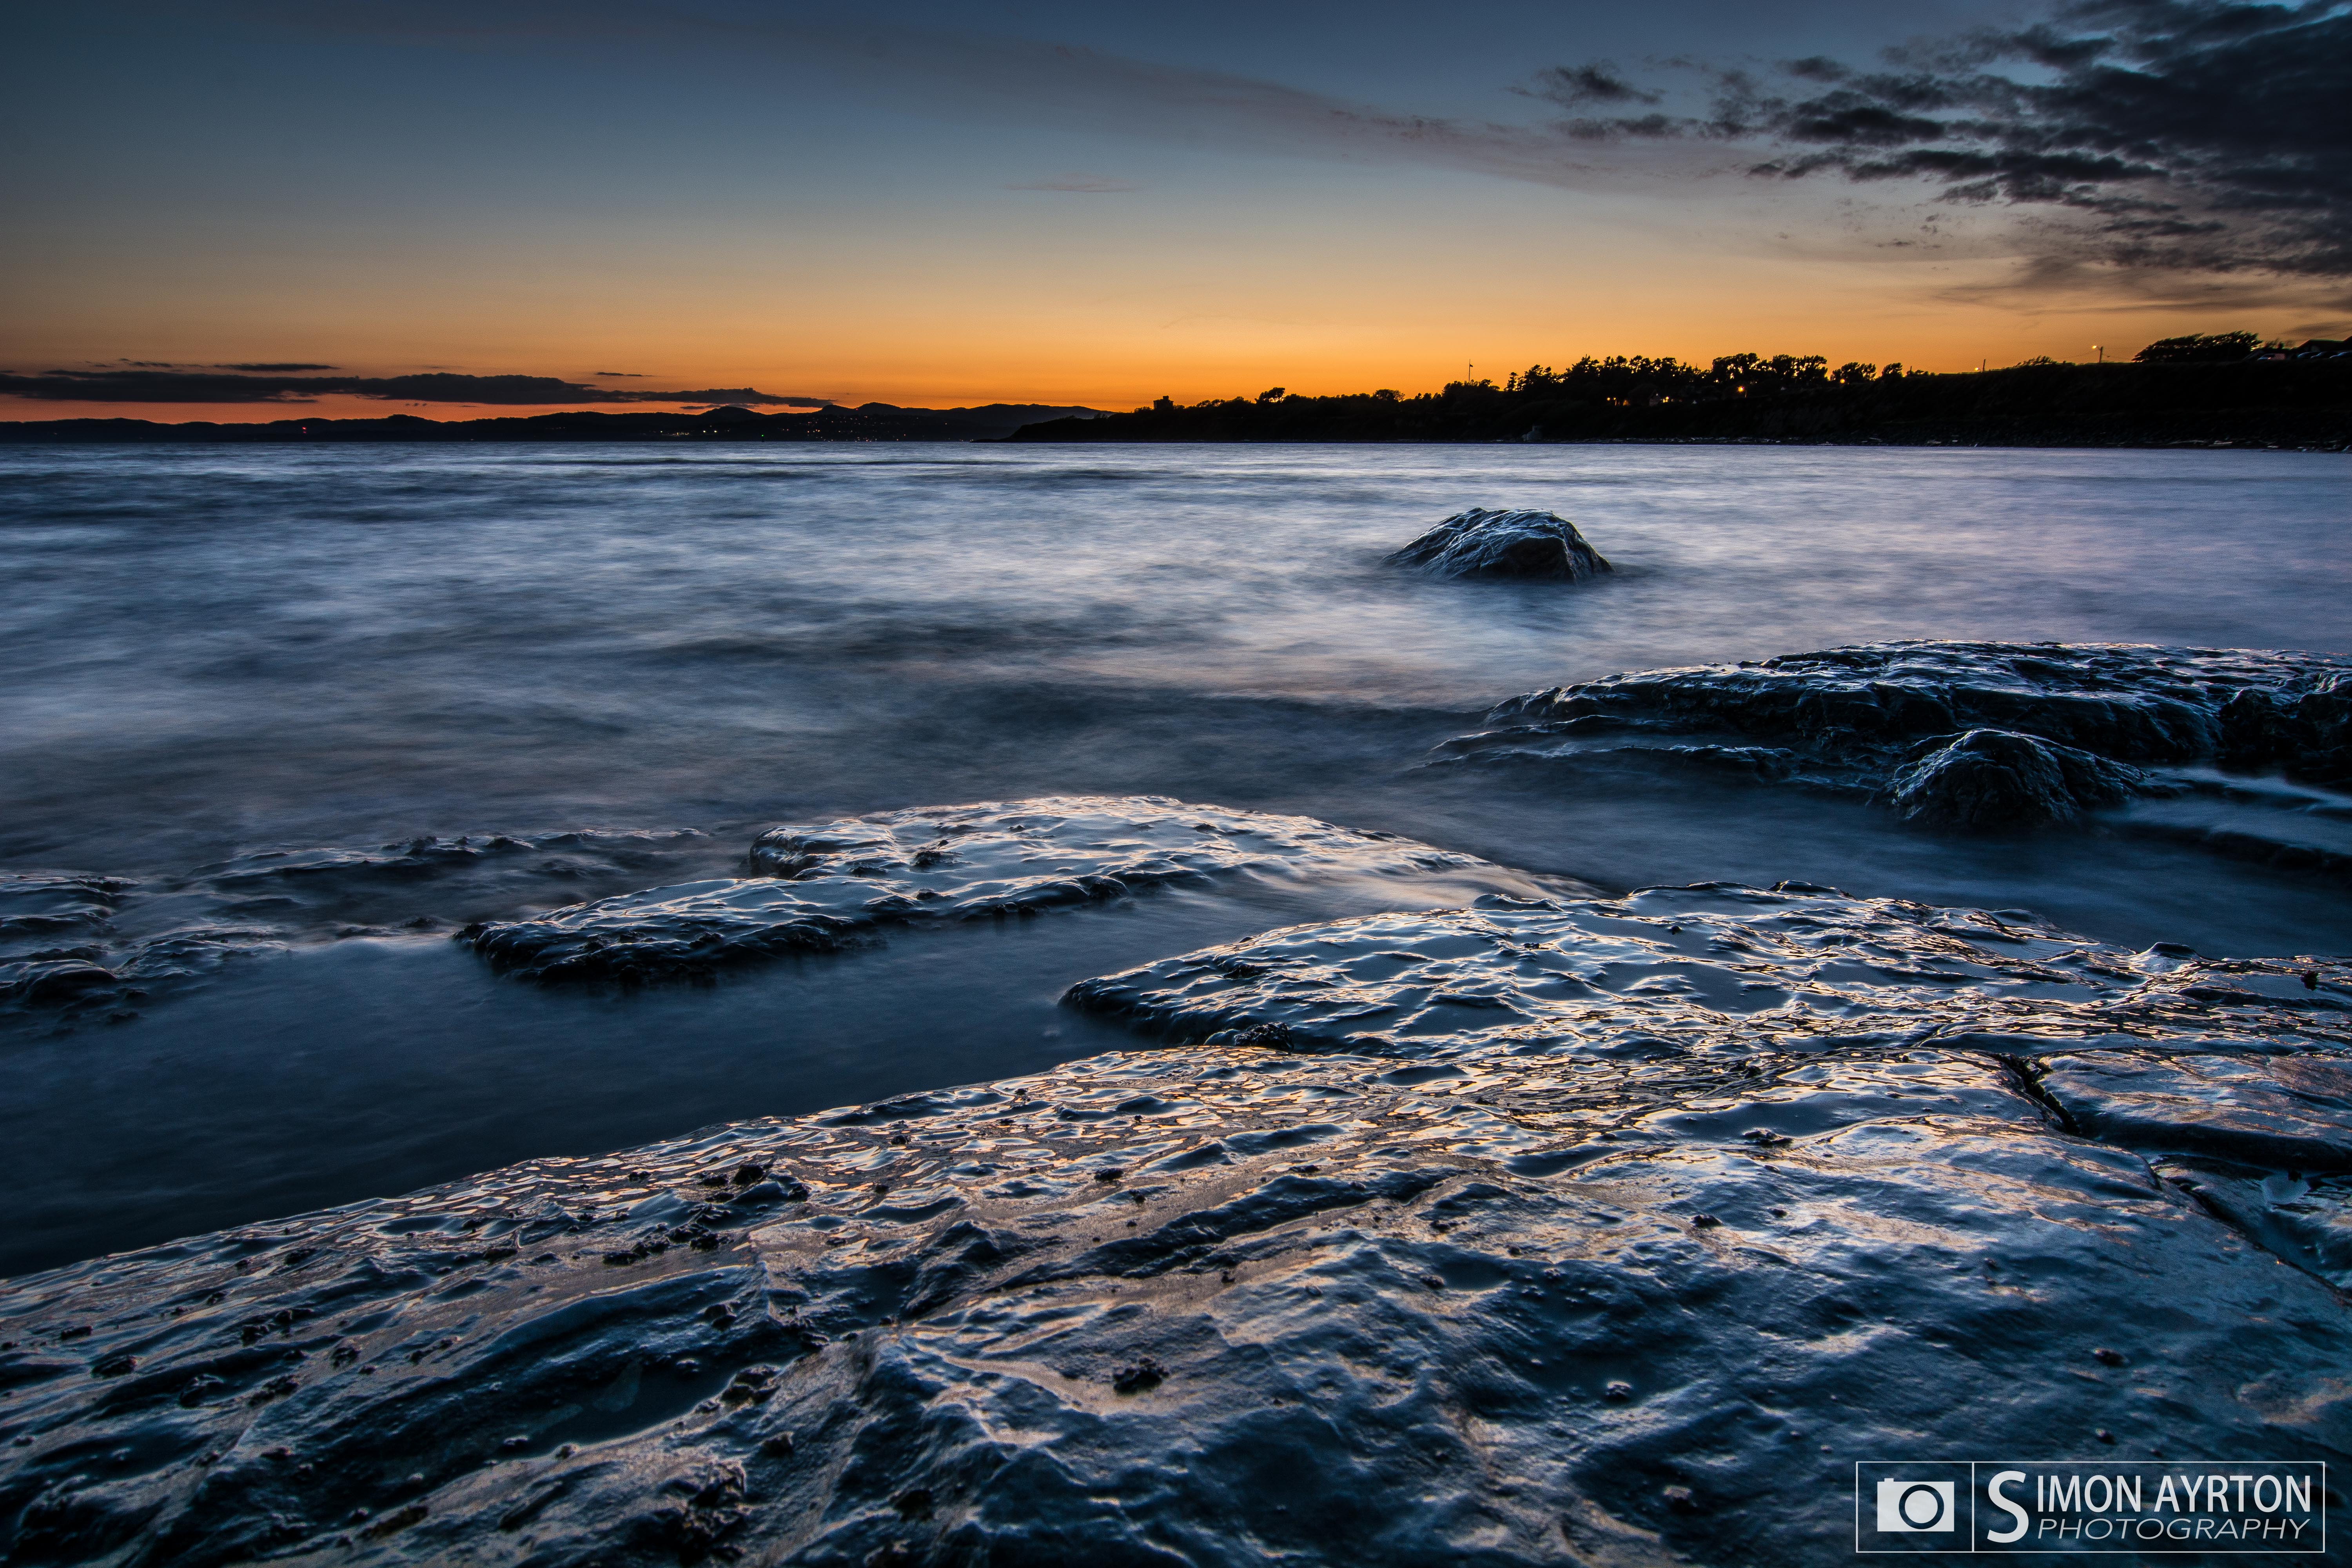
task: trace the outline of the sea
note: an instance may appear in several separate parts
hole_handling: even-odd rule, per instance
[[[1793,880],[1922,903],[2024,910],[2097,940],[2246,957],[2352,951],[2352,890],[2338,875],[2230,858],[2179,841],[2088,828],[1985,837],[1924,832],[1864,802],[1686,773],[1463,767],[1433,750],[1507,697],[1622,671],[1755,658],[1886,638],[1992,639],[2352,651],[2351,476],[2340,453],[1690,446],[657,445],[0,447],[0,873],[112,879],[124,890],[105,940],[234,931],[199,979],[97,1016],[22,1007],[0,1018],[0,1275],[385,1194],[541,1155],[598,1152],[751,1116],[788,1115],[1037,1070],[1139,1042],[1056,1004],[1074,982],[1209,944],[1412,900],[1412,888],[1358,878],[1170,889],[1045,920],[965,925],[731,972],[707,984],[548,987],[501,977],[451,937],[470,923],[740,871],[751,839],[771,827],[887,809],[1071,795],[1152,795],[1394,833],[1577,887]],[[1438,581],[1382,563],[1384,554],[1468,506],[1547,509],[1571,519],[1617,570],[1589,584]]]

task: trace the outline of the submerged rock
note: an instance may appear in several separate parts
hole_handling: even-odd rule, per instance
[[[2112,763],[2078,749],[2005,731],[1972,730],[1898,771],[1891,781],[1890,802],[1904,817],[1935,826],[1964,829],[2000,828],[2067,823],[2078,819],[2087,809],[2120,804],[2143,784],[2144,774],[2127,765]]]
[[[1507,577],[1547,578],[1580,582],[1613,570],[1569,521],[1545,510],[1473,509],[1455,514],[1384,559],[1388,564],[1417,567],[1441,577]]]
[[[460,935],[500,969],[530,978],[664,978],[788,952],[837,951],[894,926],[929,921],[1028,916],[1170,885],[1232,875],[1455,877],[1484,887],[1532,889],[1531,879],[1489,863],[1390,835],[1353,832],[1311,819],[1193,805],[1163,797],[1076,797],[914,809],[766,832],[751,847],[750,861],[763,875],[660,888],[562,908],[531,919],[474,925]]]
[[[2104,645],[1886,642],[1764,660],[1626,674],[1513,698],[1489,711],[1486,729],[1440,747],[1442,761],[1535,760],[1613,766],[1642,757],[1666,763],[1712,763],[1717,769],[1887,800],[1922,823],[1977,829],[2065,822],[2134,795],[2220,787],[2184,767],[2216,763],[2311,777],[2352,776],[2352,754],[2340,755],[2352,726],[2332,717],[2338,703],[2352,710],[2352,659],[2323,655]]]
[[[0,942],[48,940],[106,930],[123,900],[137,885],[122,879],[67,872],[28,872],[0,875]]]
[[[702,1132],[603,1159],[546,1160],[421,1193],[102,1259],[0,1285],[0,1555],[29,1562],[639,1563],[982,1561],[1811,1564],[1851,1550],[1854,1459],[1987,1452],[2352,1460],[2352,1334],[2338,1295],[2349,1184],[2311,1157],[2345,1100],[2352,967],[2121,952],[2013,916],[1717,886],[1370,918],[1276,932],[1083,985],[1073,1000],[1186,1040],[1000,1083]]]
[[[90,940],[67,946],[35,946],[24,942],[0,944],[0,1006],[62,1022],[92,1016],[122,1017],[129,1004],[180,989],[230,964],[284,952],[285,944],[275,931],[261,927],[202,925],[174,928],[134,939],[115,934],[108,919],[91,921]]]
[[[693,830],[591,831],[424,837],[385,845],[260,848],[175,875],[134,879],[76,873],[0,875],[0,1024],[65,1034],[79,1025],[125,1020],[151,1003],[185,993],[234,966],[305,944],[435,929],[442,922],[416,907],[422,898],[510,906],[544,897],[578,898],[583,883],[642,887],[654,866],[693,853],[706,837]]]

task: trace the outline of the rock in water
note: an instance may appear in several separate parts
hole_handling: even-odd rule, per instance
[[[2283,771],[2290,777],[2313,783],[2340,784],[2352,781],[2352,673],[2330,671],[2292,681],[2274,689],[2242,691],[2220,710],[2221,760],[2225,766],[2255,772]]]
[[[2336,787],[2352,778],[2352,660],[2341,655],[2141,646],[1905,641],[1854,646],[1748,662],[1628,673],[1514,697],[1488,711],[1486,729],[1444,743],[1440,760],[1695,768],[1887,801],[1920,823],[1969,829],[2072,822],[2091,809],[2193,794],[2243,805],[2226,834],[2185,827],[2179,832],[2225,852],[2300,865],[2337,865],[2336,853],[2308,844],[2306,808],[2341,809],[2310,792],[2251,793],[2213,774],[2212,766]],[[2161,837],[2174,831],[2151,816],[2136,827]]]
[[[1714,731],[1797,748],[1832,762],[1863,763],[1915,742],[1980,727],[2017,731],[2134,763],[2185,762],[2213,757],[2222,739],[2218,712],[2239,693],[2315,690],[2329,676],[2352,672],[2352,663],[2338,656],[2137,646],[1902,641],[1852,646],[1747,663],[1636,672],[1521,696],[1499,704],[1486,716],[1491,726],[1556,726],[1580,720],[1582,730]]]
[[[556,909],[529,919],[471,925],[458,935],[504,973],[538,980],[670,978],[792,952],[826,952],[871,942],[883,930],[919,923],[1030,916],[1181,883],[1203,883],[1221,877],[1448,877],[1492,889],[1525,883],[1522,873],[1388,834],[1354,832],[1310,818],[1194,805],[1160,796],[1073,796],[902,810],[823,824],[776,827],[756,840],[748,858],[758,876],[661,887]]]
[[[1419,567],[1441,577],[1518,577],[1584,581],[1614,569],[1585,541],[1571,522],[1546,510],[1473,509],[1450,518],[1385,559],[1388,564]]]
[[[1976,729],[1929,752],[1895,775],[1890,801],[1906,818],[1938,826],[1979,830],[2067,823],[2077,819],[2086,808],[2117,804],[2130,796],[2145,777],[2139,771],[2071,747],[2006,731]]]

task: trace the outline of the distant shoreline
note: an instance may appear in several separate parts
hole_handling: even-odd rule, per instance
[[[1715,374],[1695,384],[1656,374],[1663,362],[1614,362],[1562,374],[1456,384],[1409,398],[1391,392],[1307,397],[1282,391],[1179,406],[1167,400],[1121,415],[1020,404],[936,411],[877,405],[769,415],[734,405],[690,414],[572,412],[437,421],[410,416],[225,424],[107,418],[0,422],[0,443],[110,444],[565,442],[954,442],[1215,444],[1540,444],[1946,446],[2007,447],[2352,449],[2352,355],[2213,363],[2031,364],[1978,373],[1885,375],[1847,380]]]
[[[669,432],[562,433],[481,432],[456,424],[446,435],[339,430],[332,426],[374,422],[314,422],[309,429],[288,432],[268,425],[182,426],[146,422],[55,421],[0,423],[0,446],[324,446],[761,444],[933,444],[1040,445],[1076,444],[1084,437],[945,435],[781,436],[719,429]],[[2140,450],[2226,450],[2352,453],[2352,436],[2297,442],[2248,437],[2128,437],[2102,439],[2074,433],[2031,436],[2021,433],[2002,438],[1868,437],[1609,437],[1540,438],[1353,437],[1295,438],[1106,437],[1089,438],[1092,444],[1153,446],[1298,446],[1790,447],[1896,449]],[[142,424],[142,431],[89,430],[89,425]]]

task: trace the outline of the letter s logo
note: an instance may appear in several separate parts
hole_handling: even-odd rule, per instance
[[[2003,1496],[2001,1487],[2010,1482],[2022,1483],[2027,1478],[2023,1471],[2005,1470],[1996,1474],[1988,1484],[1988,1495],[1990,1500],[2009,1514],[2014,1521],[2013,1526],[2006,1531],[1990,1531],[1987,1532],[1986,1540],[1998,1543],[2011,1543],[2022,1538],[2029,1523],[2029,1516],[2024,1510]]]

